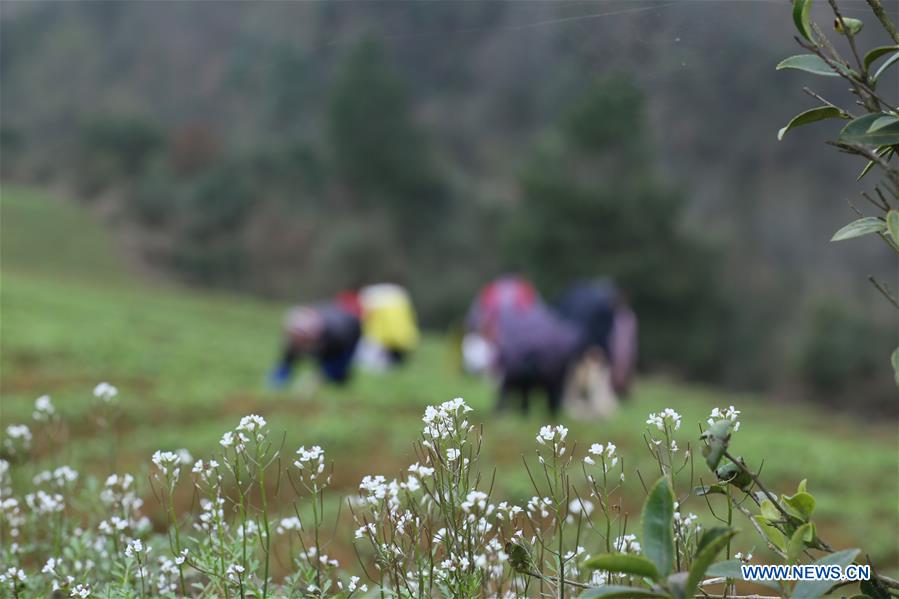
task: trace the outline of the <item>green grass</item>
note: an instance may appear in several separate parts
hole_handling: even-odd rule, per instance
[[[417,436],[424,406],[463,395],[485,426],[485,465],[497,468],[496,494],[518,499],[532,495],[519,456],[532,451],[534,434],[546,417],[538,409],[527,419],[492,415],[492,390],[487,383],[457,374],[444,339],[430,335],[407,368],[384,375],[360,375],[349,387],[303,390],[303,381],[283,393],[267,390],[263,382],[279,351],[282,305],[182,289],[156,288],[129,273],[108,234],[78,206],[35,191],[4,186],[0,198],[0,233],[2,256],[0,275],[0,388],[3,426],[29,420],[34,398],[47,392],[72,424],[70,440],[58,454],[42,453],[32,468],[63,461],[99,475],[107,471],[112,438],[98,434],[90,422],[93,384],[105,379],[120,387],[122,414],[115,443],[117,468],[141,471],[154,450],[186,447],[198,458],[215,450],[221,433],[234,427],[242,415],[253,412],[265,415],[274,430],[286,435],[286,450],[302,444],[321,444],[335,463],[337,490],[350,493],[365,473],[396,475],[411,459],[411,443]],[[636,467],[648,478],[653,469],[641,437],[647,413],[671,406],[683,414],[685,425],[679,432],[682,446],[696,437],[695,421],[703,420],[713,406],[736,405],[744,411],[743,426],[733,440],[733,450],[755,467],[764,459],[763,476],[778,492],[791,492],[803,477],[818,500],[819,533],[835,547],[861,546],[887,571],[899,570],[897,503],[897,431],[895,423],[861,423],[814,407],[646,378],[613,421],[597,423],[570,422],[571,436],[583,443],[614,441],[627,461],[629,473]],[[641,500],[640,486],[633,475],[626,503],[633,513]],[[746,522],[743,548],[763,549]],[[703,500],[693,498],[683,509],[700,513],[705,508]],[[696,472],[705,472],[699,459]]]

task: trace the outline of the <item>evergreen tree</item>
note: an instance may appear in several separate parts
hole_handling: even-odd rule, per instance
[[[506,244],[508,264],[530,274],[550,298],[576,279],[612,276],[629,296],[641,320],[642,355],[649,364],[673,364],[691,374],[715,375],[721,361],[723,304],[716,280],[716,261],[711,249],[684,233],[680,222],[684,202],[680,192],[660,179],[654,171],[644,123],[641,92],[626,77],[614,76],[597,81],[571,108],[556,131],[536,150],[521,178],[523,199],[508,221]]]

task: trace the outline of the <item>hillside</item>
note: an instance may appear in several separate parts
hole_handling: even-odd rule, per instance
[[[351,493],[364,473],[397,474],[412,459],[410,445],[416,437],[423,407],[461,395],[476,409],[475,420],[485,422],[486,462],[497,467],[496,494],[514,498],[530,497],[519,454],[532,452],[534,434],[546,417],[538,410],[528,419],[492,416],[490,386],[455,373],[446,340],[432,336],[404,370],[381,376],[360,376],[348,389],[310,389],[302,382],[287,392],[268,392],[263,381],[278,349],[281,306],[237,297],[151,287],[126,271],[105,231],[74,206],[35,190],[4,186],[0,199],[2,258],[0,301],[0,391],[3,427],[30,419],[34,398],[47,392],[72,425],[67,442],[59,452],[41,455],[35,467],[63,462],[102,477],[109,469],[110,446],[118,449],[115,467],[120,471],[145,472],[152,451],[185,447],[197,458],[216,450],[218,437],[247,413],[264,414],[276,432],[284,431],[287,453],[300,444],[321,444],[335,462],[337,491]],[[781,491],[789,491],[806,475],[818,499],[819,518],[831,545],[865,547],[877,563],[898,570],[896,492],[899,468],[895,425],[862,424],[836,417],[809,406],[776,404],[754,396],[738,396],[656,380],[642,380],[615,420],[607,423],[569,423],[572,437],[585,443],[614,440],[629,466],[646,469],[650,462],[640,441],[646,415],[670,406],[683,413],[685,422],[704,419],[713,406],[737,405],[745,414],[733,447],[753,465],[764,459],[764,475]],[[103,379],[120,387],[121,413],[115,437],[99,434],[89,420],[92,387]],[[680,431],[684,446],[695,435],[687,426]],[[837,513],[847,505],[853,507],[837,520]],[[146,491],[147,505],[154,505],[153,495]],[[338,551],[351,559],[349,547]],[[192,499],[181,497],[185,508]]]
[[[129,251],[152,271],[195,285],[287,301],[298,295],[325,295],[367,279],[395,279],[414,292],[423,322],[445,328],[484,280],[508,269],[523,272],[550,298],[577,278],[615,277],[641,313],[645,367],[744,390],[795,389],[857,411],[895,414],[894,385],[886,356],[894,349],[893,312],[864,277],[869,273],[887,282],[894,277],[895,259],[871,238],[833,245],[828,238],[854,214],[845,203],[873,185],[875,176],[856,182],[861,166],[822,144],[836,132],[834,122],[797,130],[779,142],[775,134],[790,116],[813,102],[802,90],[814,76],[774,70],[780,59],[797,52],[788,11],[782,2],[641,2],[629,1],[535,2],[380,2],[226,3],[211,11],[205,3],[121,4],[5,2],[1,12],[0,98],[8,116],[0,132],[4,179],[54,187],[101,209],[129,239]],[[818,80],[814,89],[836,99],[846,92],[838,82]],[[885,43],[875,27],[865,27],[858,40],[866,47]],[[867,339],[868,352],[858,351],[831,338]],[[829,20],[826,3],[816,3],[811,15],[825,25]],[[54,93],[58,80],[71,81],[71,93]],[[584,145],[589,131],[608,137]],[[842,365],[821,375],[819,363]]]

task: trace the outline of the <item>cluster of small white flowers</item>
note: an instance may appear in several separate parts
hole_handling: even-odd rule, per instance
[[[89,584],[79,584],[70,591],[70,597],[75,597],[81,599],[85,598],[90,597],[92,592]]]
[[[416,462],[415,464],[409,466],[408,471],[414,474],[417,474],[420,478],[424,478],[431,477],[434,473],[434,468],[421,465],[421,464]]]
[[[12,497],[7,497],[0,500],[0,519],[5,520],[8,526],[8,533],[10,538],[15,539],[19,537],[20,529],[26,522],[26,518],[22,511],[18,500]],[[17,553],[19,547],[17,543],[12,543],[10,546],[11,553]]]
[[[503,501],[496,506],[495,514],[497,519],[502,521],[505,520],[511,522],[516,516],[524,511],[522,507],[513,504],[511,505],[507,502]]]
[[[114,513],[108,520],[101,521],[98,526],[99,531],[105,535],[124,532],[128,530],[137,533],[150,529],[150,522],[148,518],[140,515],[140,510],[143,505],[143,501],[136,493],[133,485],[134,477],[127,473],[123,475],[110,475],[106,480],[104,488],[101,492],[100,497],[101,502]]]
[[[254,414],[250,414],[242,418],[236,429],[237,433],[248,433],[255,436],[257,442],[261,442],[264,438],[263,430],[267,423],[263,417]]]
[[[299,554],[299,558],[310,561],[317,561],[324,566],[329,567],[339,567],[339,561],[328,556],[325,554],[318,555],[318,549],[314,546],[310,546],[308,550]]]
[[[9,568],[4,572],[0,573],[0,583],[11,582],[15,584],[18,582],[26,582],[27,577],[22,569],[21,569],[14,566]]]
[[[151,547],[147,546],[145,551],[144,545],[140,539],[131,539],[127,544],[124,551],[124,555],[127,557],[136,557],[139,559],[141,554],[145,552],[145,553],[149,554]]]
[[[464,572],[469,570],[472,565],[471,561],[466,556],[450,555],[440,563],[439,568],[435,568],[435,577],[440,578],[447,578],[452,573],[459,571]]]
[[[731,405],[727,409],[723,410],[716,407],[712,410],[708,419],[707,418],[707,423],[711,425],[720,420],[729,420],[732,424],[733,431],[738,431],[740,427],[740,423],[738,419],[741,412]]]
[[[52,591],[56,592],[66,588],[70,587],[75,580],[73,576],[63,574],[60,570],[63,565],[62,560],[58,558],[50,557],[42,568],[41,572],[52,581]]]
[[[460,508],[467,513],[486,513],[488,509],[488,495],[482,491],[474,490],[468,493],[465,500],[460,504]],[[491,513],[495,506],[489,505],[490,511]]]
[[[369,538],[373,540],[375,537],[377,531],[374,523],[368,522],[357,528],[354,535],[356,539]]]
[[[179,567],[185,563],[188,555],[188,549],[184,549],[172,559],[166,556],[159,556],[158,561],[158,574],[156,580],[156,585],[157,589],[160,594],[172,594],[176,593],[178,585],[178,579],[180,571]]]
[[[753,557],[753,555],[751,552],[744,554],[742,552],[738,552],[734,554],[734,558],[739,560],[744,563],[747,563],[751,561]]]
[[[245,570],[241,565],[237,564],[230,564],[226,570],[225,574],[228,579],[233,582],[237,583],[240,579]]]
[[[34,409],[32,416],[35,421],[42,422],[50,421],[55,415],[55,409],[52,403],[50,396],[44,395],[36,399]]]
[[[152,457],[152,462],[159,470],[163,476],[173,484],[179,480],[182,462],[182,457],[177,453],[169,451],[164,451],[157,450]]]
[[[547,507],[552,505],[552,500],[548,497],[541,498],[536,496],[534,496],[527,502],[526,509],[529,515],[533,517],[538,514],[543,518],[549,517],[550,513]]]
[[[358,591],[362,593],[367,593],[368,589],[367,584],[359,584],[360,578],[357,576],[352,576],[346,585],[345,589],[348,595]],[[338,580],[337,585],[339,590],[344,590],[344,586],[342,582]]]
[[[425,436],[433,440],[454,438],[460,435],[466,435],[472,428],[468,421],[464,419],[464,414],[473,411],[461,397],[445,402],[436,407],[427,405],[422,421],[426,424],[423,431]]]
[[[237,531],[238,537],[243,538],[251,538],[258,535],[261,538],[265,538],[267,533],[259,526],[255,520],[246,520]]]
[[[377,504],[386,497],[388,490],[385,477],[381,475],[365,475],[360,484],[361,495],[366,502],[372,504]]]
[[[291,531],[300,531],[302,528],[300,519],[296,516],[290,517],[282,518],[276,526],[276,533],[282,535]]]
[[[31,448],[32,434],[28,426],[23,424],[10,425],[6,428],[5,433],[4,446],[9,453],[13,455],[23,452],[27,452]]]
[[[683,529],[688,530],[692,529],[698,532],[701,528],[698,522],[698,516],[693,513],[689,513],[685,516],[682,515],[680,511],[674,511],[674,519]]]
[[[208,485],[212,485],[221,481],[223,477],[219,470],[219,463],[215,460],[211,459],[205,462],[201,459],[195,462],[192,468],[191,472],[195,474],[199,479]]]
[[[42,490],[38,490],[34,493],[25,494],[25,502],[33,512],[39,515],[51,514],[61,512],[65,509],[65,500],[62,494],[56,493],[47,493]]]
[[[308,482],[318,481],[325,470],[325,454],[323,449],[319,445],[315,445],[307,449],[303,445],[296,451],[297,457],[293,464],[296,468],[300,470],[300,478]],[[330,474],[324,480],[325,485],[330,484]]]
[[[641,544],[636,540],[636,536],[632,534],[627,534],[616,538],[613,546],[616,551],[623,553],[630,553],[637,554],[641,552]]]
[[[77,471],[66,465],[57,468],[51,471],[49,470],[43,471],[34,476],[32,480],[36,486],[45,483],[52,483],[55,487],[63,488],[76,481],[79,475]]]
[[[93,395],[97,398],[106,403],[109,403],[117,397],[118,393],[118,389],[112,385],[106,382],[101,382],[93,389]]]
[[[224,519],[224,499],[217,495],[214,501],[206,498],[201,498],[200,503],[201,511],[196,522],[194,523],[194,527],[198,530],[209,532],[216,530],[218,526],[222,527],[226,526]],[[215,539],[217,537],[213,536],[209,538]]]
[[[617,446],[613,443],[609,442],[604,445],[600,443],[593,443],[588,450],[588,455],[583,458],[584,463],[590,466],[594,465],[597,459],[602,460],[604,472],[606,472],[618,465],[619,458],[616,454]]]
[[[547,425],[542,426],[536,437],[537,444],[543,445],[550,443],[556,444],[564,442],[568,433],[568,429],[561,425],[552,426]]]
[[[681,423],[681,415],[671,408],[667,408],[659,413],[651,413],[647,419],[646,424],[655,426],[659,431],[664,431],[666,424],[673,430],[679,430]]]

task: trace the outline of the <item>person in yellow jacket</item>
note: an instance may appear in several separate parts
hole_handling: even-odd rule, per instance
[[[380,350],[385,367],[402,363],[405,359],[418,345],[420,336],[415,313],[410,296],[404,288],[395,284],[384,283],[367,286],[359,290],[359,300],[361,312],[363,342],[367,347],[363,352],[369,351],[373,355]]]

